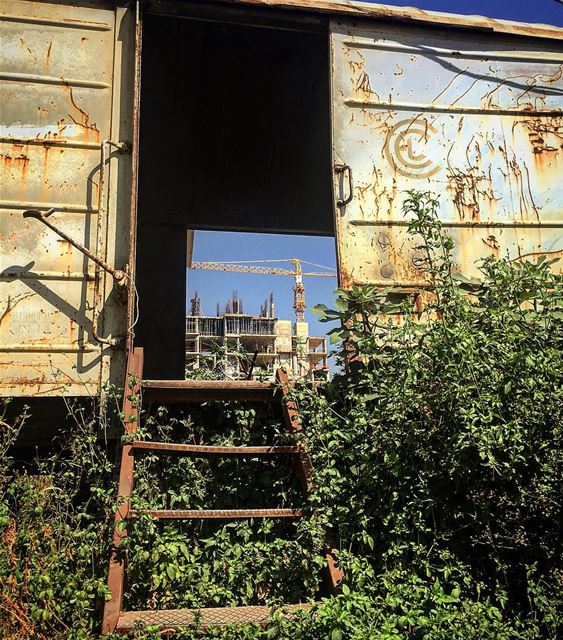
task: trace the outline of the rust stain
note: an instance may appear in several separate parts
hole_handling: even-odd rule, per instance
[[[61,257],[65,259],[61,267],[69,273],[72,271],[72,263],[74,254],[72,244],[68,241],[63,239],[59,239],[56,241],[60,243]]]
[[[27,299],[36,295],[32,291],[30,293],[26,293],[15,296],[8,295],[5,309],[0,315],[0,325],[8,318],[18,304]]]
[[[339,280],[339,284],[342,288],[346,289],[350,289],[354,283],[354,279],[352,274],[347,271],[346,265],[342,264],[338,270]]]
[[[30,386],[46,384],[48,382],[45,375],[44,375],[39,378],[32,379],[24,376],[10,378],[6,381],[6,385],[17,386],[15,387],[31,385]],[[25,366],[27,365],[19,365],[19,367],[24,368],[36,369],[37,367],[34,365]]]
[[[27,172],[30,162],[30,158],[28,154],[28,145],[12,144],[10,152],[4,153],[0,153],[0,158],[4,169],[5,175],[12,171],[19,171],[19,177],[14,177],[20,185],[20,189],[26,182]]]
[[[11,155],[7,153],[2,153],[0,156],[5,164],[10,165],[13,163],[17,163],[21,165],[25,165],[29,163],[29,156],[21,152],[19,155]]]
[[[88,113],[78,105],[75,99],[72,88],[68,83],[64,83],[65,88],[68,90],[70,102],[79,115],[79,121],[70,113],[68,115],[72,122],[86,130],[86,138],[88,141],[90,132],[94,132],[96,140],[99,140],[100,132],[96,124],[97,123],[90,123],[90,117]]]
[[[556,153],[563,149],[563,117],[546,119],[538,118],[531,118],[519,121],[514,124],[514,128],[519,124],[524,126],[528,133],[528,136],[533,149],[533,153],[537,155],[548,153]]]
[[[500,257],[500,251],[501,247],[497,239],[494,235],[490,235],[486,238],[482,238],[483,243],[492,250],[493,254],[498,258]]]
[[[539,223],[540,217],[539,209],[534,198],[531,187],[529,170],[525,163],[521,167],[514,155],[509,161],[510,170],[515,180],[518,193],[519,208],[519,212],[523,220],[527,220],[530,212],[532,212]]]
[[[46,53],[44,67],[46,71],[47,71],[50,65],[51,59],[51,54],[53,42],[52,39],[49,43]]]
[[[43,170],[44,172],[43,174],[46,178],[47,174],[47,167],[49,159],[49,152],[52,146],[48,145],[44,145],[43,148]]]
[[[20,37],[20,43],[22,47],[26,49],[29,54],[33,59],[36,62],[38,62],[37,58],[29,47],[25,42],[23,38],[24,37]]]
[[[494,208],[494,203],[499,200],[494,191],[491,174],[487,174],[476,166],[472,166],[464,170],[449,166],[447,173],[447,190],[450,192],[455,209],[460,219],[465,220],[479,221],[481,217],[482,205],[486,202],[490,208]]]
[[[543,76],[542,79],[543,82],[552,83],[556,82],[562,78],[563,76],[563,65],[560,65],[556,71],[550,76]]]
[[[373,93],[370,83],[370,79],[368,74],[363,70],[360,76],[356,83],[356,90],[366,93],[371,94]]]

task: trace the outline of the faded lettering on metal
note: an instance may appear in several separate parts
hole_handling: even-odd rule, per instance
[[[416,287],[424,283],[423,261],[416,248],[418,241],[409,236],[401,208],[409,190],[429,191],[440,198],[439,214],[445,228],[455,241],[454,257],[461,273],[477,275],[476,261],[489,254],[510,257],[563,256],[563,47],[559,40],[539,42],[531,38],[444,31],[437,28],[395,27],[382,30],[334,20],[331,25],[334,164],[348,164],[354,173],[354,198],[336,214],[341,284],[372,282],[382,286]],[[342,188],[340,175],[335,175],[335,192]]]
[[[415,118],[402,120],[393,126],[387,136],[385,143],[385,150],[386,156],[391,165],[402,175],[413,178],[429,178],[440,170],[440,166],[429,154],[427,149],[429,138],[436,134],[437,130],[425,120]]]

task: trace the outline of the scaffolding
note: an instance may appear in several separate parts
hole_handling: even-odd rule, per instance
[[[214,372],[220,377],[232,379],[271,379],[277,368],[284,367],[295,377],[301,377],[311,380],[326,379],[328,372],[326,338],[308,335],[308,322],[292,322],[273,317],[274,308],[273,295],[262,306],[260,316],[242,313],[242,303],[235,292],[222,313],[219,309],[216,316],[201,316],[201,304],[197,293],[191,301],[192,311],[198,311],[186,317],[186,357],[187,375],[203,370]]]

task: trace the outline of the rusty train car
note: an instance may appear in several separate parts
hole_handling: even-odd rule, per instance
[[[126,353],[134,344],[144,346],[146,376],[165,380],[184,377],[186,231],[195,229],[292,233],[335,236],[341,287],[364,283],[416,290],[425,276],[400,208],[407,189],[439,193],[441,220],[456,242],[455,258],[462,273],[475,274],[474,260],[491,253],[512,258],[563,255],[563,29],[338,0],[254,0],[208,1],[3,0],[0,10],[0,157],[2,161],[0,204],[0,395],[25,397],[98,396],[107,382],[122,385]]]

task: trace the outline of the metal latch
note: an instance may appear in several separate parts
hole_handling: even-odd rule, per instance
[[[352,168],[347,164],[335,164],[334,169],[335,173],[342,175],[347,173],[348,179],[348,194],[346,197],[342,191],[341,193],[341,197],[336,200],[337,207],[342,208],[351,202],[353,198],[353,189],[354,191]],[[342,185],[340,189],[343,189]]]
[[[115,269],[90,250],[72,238],[54,224],[49,218],[56,210],[53,207],[44,213],[37,210],[26,210],[23,214],[23,218],[33,218],[38,220],[44,224],[77,249],[84,254],[113,277],[115,284],[121,286],[125,285],[127,276],[126,269]]]

